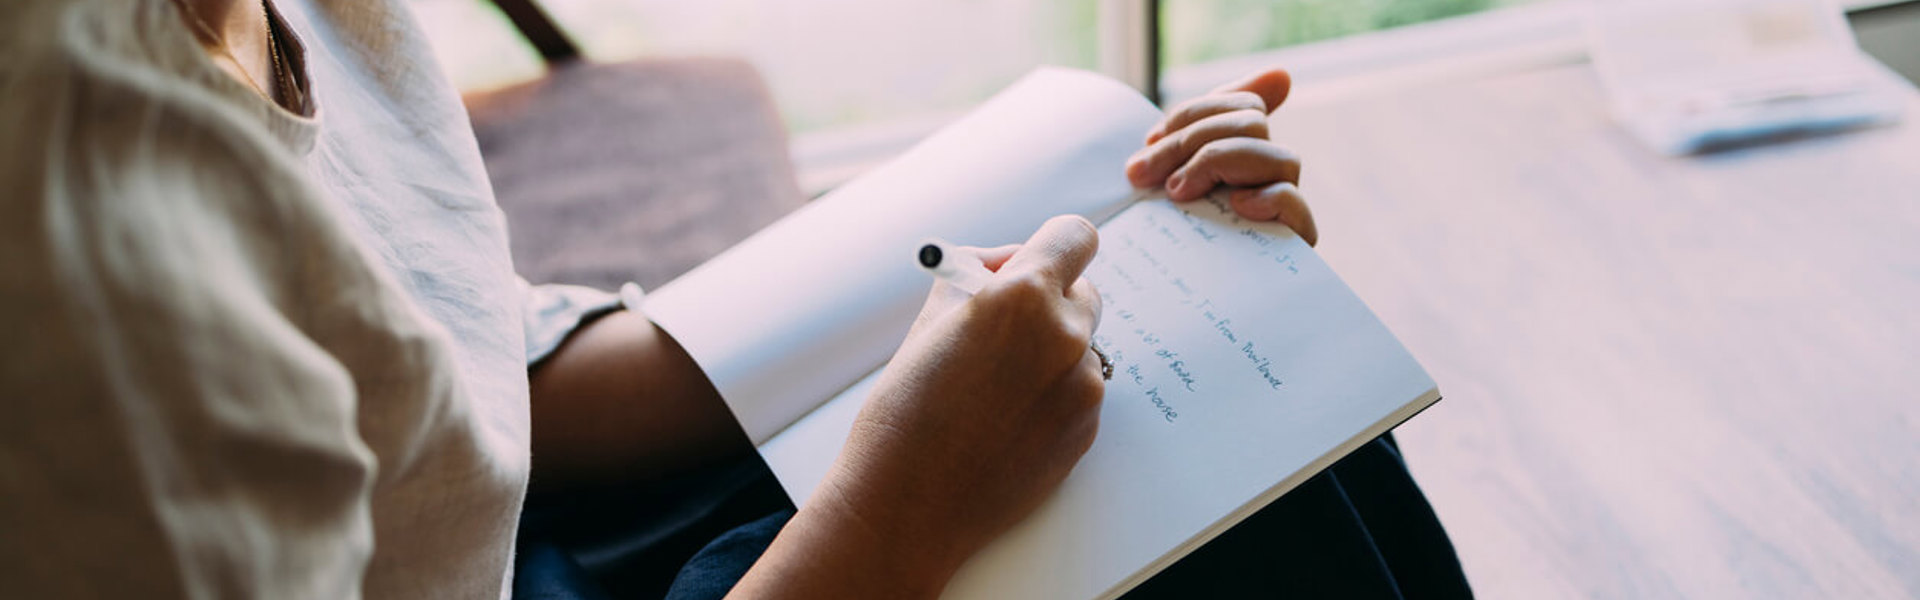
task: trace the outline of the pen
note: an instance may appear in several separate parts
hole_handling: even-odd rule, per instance
[[[987,269],[977,255],[970,252],[957,250],[955,246],[942,240],[930,238],[922,243],[916,254],[918,264],[924,270],[970,296],[978,292],[991,279],[993,272]],[[1090,348],[1100,362],[1103,380],[1111,380],[1115,367],[1095,342]]]

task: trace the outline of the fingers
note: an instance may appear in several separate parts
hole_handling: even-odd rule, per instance
[[[953,306],[965,301],[971,295],[943,279],[935,277],[928,296],[910,331],[917,331],[928,323],[951,310]],[[989,248],[984,248],[965,246],[954,248],[955,251],[970,252],[976,255],[989,270],[998,270],[1020,247],[1017,243]]]
[[[1266,113],[1260,110],[1242,109],[1208,116],[1152,143],[1129,159],[1125,169],[1130,183],[1139,188],[1157,187],[1165,182],[1167,177],[1207,145],[1219,140],[1237,137],[1268,139],[1268,126]]]
[[[1076,371],[1070,376],[1078,379],[1070,383],[1078,393],[1072,394],[1073,398],[1084,404],[1086,408],[1097,408],[1102,398],[1107,379],[1102,375],[1103,363],[1099,355],[1094,352],[1091,345],[1082,354],[1080,362],[1075,367]]]
[[[1264,187],[1235,190],[1229,194],[1229,202],[1236,213],[1246,218],[1256,220],[1277,220],[1299,234],[1310,246],[1317,244],[1317,229],[1307,202],[1293,183],[1279,182]]]
[[[1097,323],[1100,307],[1097,292],[1080,277],[1097,252],[1098,234],[1090,222],[1078,216],[1068,215],[1049,219],[1005,261],[990,284],[976,295],[970,306],[1008,320],[1013,330],[1020,332],[1022,351],[1039,358],[1049,368],[1068,368],[1078,355],[1085,352]]]
[[[1214,141],[1196,151],[1192,158],[1169,176],[1165,185],[1170,198],[1177,202],[1190,201],[1202,197],[1217,185],[1238,186],[1268,185],[1282,182],[1298,185],[1301,166],[1299,158],[1290,151],[1264,140],[1240,137]]]
[[[1088,330],[1090,334],[1097,329],[1103,309],[1103,302],[1094,286],[1085,277],[1076,280],[1068,290],[1067,297],[1082,313],[1091,316],[1091,324]]]
[[[1287,71],[1276,68],[1230,83],[1202,96],[1183,103],[1168,111],[1168,117],[1149,131],[1146,143],[1152,144],[1171,133],[1213,115],[1240,110],[1255,110],[1265,114],[1270,113],[1281,105],[1290,93],[1291,79]]]
[[[1147,143],[1153,144],[1170,134],[1211,116],[1244,110],[1266,114],[1265,102],[1257,93],[1244,91],[1239,92],[1209,94],[1184,102],[1168,112],[1168,116],[1155,126],[1148,134]]]
[[[1245,208],[1239,212],[1268,215],[1260,220],[1281,219],[1312,241],[1312,223],[1297,192],[1301,164],[1296,154],[1269,142],[1267,114],[1281,105],[1290,93],[1291,77],[1285,70],[1272,69],[1229,84],[1177,107],[1149,133],[1146,147],[1129,159],[1125,170],[1131,184],[1138,188],[1164,187],[1175,202],[1194,201],[1221,185],[1254,187],[1259,191],[1242,195]]]
[[[1061,426],[1050,437],[1057,441],[1070,444],[1071,456],[1076,459],[1090,449],[1099,432],[1099,410],[1103,400],[1107,382],[1101,375],[1101,361],[1088,346],[1081,346],[1078,360],[1062,372],[1044,394],[1043,409],[1058,415],[1053,421]]]
[[[1241,91],[1252,92],[1261,97],[1264,103],[1264,112],[1270,113],[1284,103],[1290,92],[1291,84],[1290,74],[1284,69],[1276,68],[1254,74],[1238,81],[1233,82],[1216,89],[1214,93],[1227,93]]]
[[[985,266],[990,270],[997,271],[1020,248],[1020,244],[1010,244],[991,248],[979,248],[971,247],[967,249],[975,252]]]
[[[1048,288],[1065,294],[1083,272],[1097,250],[1099,237],[1092,224],[1085,219],[1073,214],[1051,218],[1025,243],[1020,246],[1005,262],[998,271],[1001,279],[1035,275],[1048,284]]]

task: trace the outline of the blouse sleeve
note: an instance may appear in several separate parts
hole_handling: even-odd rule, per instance
[[[528,295],[525,304],[525,338],[527,362],[530,367],[539,364],[559,348],[572,333],[594,319],[614,311],[637,307],[642,296],[640,288],[634,283],[626,283],[617,294],[585,286],[554,284],[529,285],[522,279],[520,284]]]
[[[0,287],[0,329],[8,340],[0,369],[0,576],[10,597],[146,597],[358,598],[373,545],[369,502],[377,462],[356,429],[356,386],[349,371],[301,328],[312,265],[331,259],[304,242],[300,208],[274,178],[298,172],[297,163],[264,133],[223,120],[216,99],[100,57],[69,56],[35,72],[16,54],[0,75]]]

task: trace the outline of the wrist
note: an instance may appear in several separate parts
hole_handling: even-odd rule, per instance
[[[846,489],[830,483],[822,488],[800,514],[832,535],[838,543],[860,556],[857,565],[891,588],[873,590],[901,597],[937,597],[959,567],[971,554],[953,532],[938,531],[914,524],[924,520],[907,513],[915,503],[906,498],[881,498],[866,494],[849,494]]]
[[[956,558],[925,543],[925,538],[904,536],[876,517],[849,504],[825,488],[791,519],[767,551],[727,597],[732,598],[937,598],[965,556]]]

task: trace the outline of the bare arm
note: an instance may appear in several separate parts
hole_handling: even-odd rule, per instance
[[[546,489],[659,478],[751,452],[750,443],[704,373],[671,337],[637,311],[619,311],[598,319],[583,327],[531,374],[533,479],[535,487]]]

